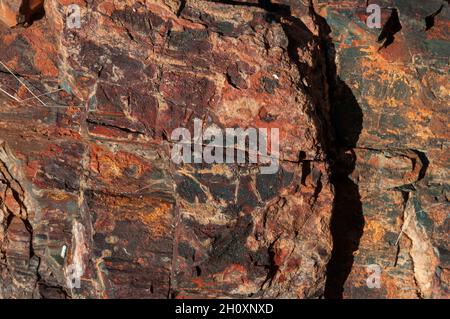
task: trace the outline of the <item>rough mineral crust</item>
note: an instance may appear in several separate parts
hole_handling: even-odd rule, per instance
[[[449,268],[448,243],[449,224],[448,141],[449,8],[446,1],[358,1],[236,0],[232,1],[130,0],[44,0],[45,15],[35,14],[35,1],[0,0],[0,251],[0,298],[320,298],[448,298]],[[280,128],[280,170],[275,174],[262,174],[262,164],[175,164],[171,159],[171,131],[182,126],[193,132],[195,119],[201,119],[205,128]],[[372,3],[382,6],[382,29],[368,29],[366,6]],[[69,24],[71,3],[80,6],[80,29]],[[367,285],[375,265],[380,271],[379,288]],[[72,280],[81,273],[79,283]]]
[[[325,18],[328,29],[329,56],[334,58],[338,80],[332,89],[332,119],[338,146],[343,154],[340,158],[347,164],[332,170],[340,179],[333,181],[336,188],[332,225],[334,249],[327,276],[326,297],[363,298],[449,298],[449,225],[449,116],[450,8],[447,1],[403,1],[399,0],[381,1],[356,1],[316,1],[315,6],[316,13]],[[365,10],[369,4],[378,4],[381,8],[381,28],[369,29],[365,22],[369,15]],[[381,272],[380,289],[370,289],[366,282],[370,274],[368,265],[378,265]]]
[[[43,6],[44,0],[25,0],[21,1],[15,0],[0,0],[0,22],[3,22],[6,26],[13,27],[20,24],[28,25],[33,21],[31,20],[42,18],[44,11]]]
[[[1,227],[0,231],[0,298],[110,298],[265,297],[304,298],[318,297],[324,294],[327,267],[332,248],[330,225],[333,197],[325,145],[327,130],[324,67],[317,37],[302,23],[280,7],[218,3],[207,1],[69,1],[45,0],[45,18],[32,21],[31,27],[2,28],[0,59],[25,84],[21,84],[4,68],[0,68],[0,86],[21,102],[2,93],[0,116]],[[262,175],[260,165],[217,164],[175,165],[170,159],[171,131],[181,126],[192,130],[195,118],[203,120],[205,126],[280,129],[280,169],[276,174]],[[66,23],[67,5],[77,3],[81,9],[81,28],[68,28]],[[79,289],[70,284],[76,273],[82,273]],[[56,92],[34,99],[25,86],[38,94]]]

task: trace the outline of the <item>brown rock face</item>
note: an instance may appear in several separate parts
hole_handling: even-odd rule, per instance
[[[334,168],[335,202],[331,227],[333,234],[334,249],[328,269],[326,297],[360,298],[449,298],[448,266],[449,219],[448,182],[448,124],[449,25],[450,10],[445,1],[394,1],[316,1],[314,10],[327,20],[322,26],[329,53],[336,65],[337,79],[332,79],[330,89],[332,120],[340,155]],[[370,14],[366,10],[368,4],[378,4],[381,9],[381,28],[368,28],[366,21]],[[366,281],[373,271],[369,269],[370,265],[378,267],[380,278],[379,288],[369,288]]]
[[[0,0],[0,22],[2,22],[6,25],[10,27],[15,26],[19,24],[29,25],[33,19],[37,19],[41,18],[44,13],[43,8],[44,0],[25,0],[21,1],[13,0]]]
[[[324,146],[326,127],[319,112],[326,109],[321,57],[317,39],[305,25],[277,6],[270,10],[259,5],[234,5],[201,1],[119,1],[78,2],[81,15],[81,28],[69,28],[66,22],[67,2],[45,1],[45,19],[34,21],[31,27],[2,30],[5,47],[1,52],[0,60],[22,80],[22,85],[7,71],[1,73],[2,87],[21,102],[2,94],[1,126],[3,178],[2,261],[1,297],[97,297],[101,298],[232,297],[316,297],[323,294],[327,264],[331,254],[332,245],[329,227],[333,198]],[[279,129],[280,140],[279,169],[275,174],[263,174],[261,164],[175,164],[171,159],[171,131],[184,126],[194,133],[194,119],[201,119],[206,127]],[[37,93],[58,92],[32,99],[25,85]],[[70,286],[75,272],[82,274],[79,287]],[[28,285],[19,285],[18,277]]]
[[[369,298],[448,298],[448,156],[447,147],[448,63],[448,5],[418,34],[415,9],[426,18],[424,5],[410,5],[403,1],[380,1],[382,12],[383,31],[366,27],[366,1],[315,1],[308,4],[295,0],[251,1],[152,0],[86,1],[45,0],[40,13],[42,1],[0,1],[0,39],[0,298]],[[209,127],[221,132],[234,128],[259,128],[268,135],[279,129],[279,155],[274,151],[275,140],[270,141],[271,154],[279,165],[278,171],[266,175],[264,162],[248,163],[252,152],[241,152],[247,161],[241,164],[233,154],[233,163],[176,163],[171,155],[177,144],[172,132],[182,127],[194,137],[200,120],[204,132]],[[381,275],[378,287],[371,287],[368,280],[375,268]],[[235,141],[222,152],[242,150]]]

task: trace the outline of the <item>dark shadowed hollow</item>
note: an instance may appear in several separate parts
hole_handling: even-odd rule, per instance
[[[310,2],[311,13],[319,29],[319,34],[322,52],[326,61],[327,77],[329,88],[329,97],[331,112],[331,134],[334,134],[334,145],[328,145],[328,155],[331,162],[331,181],[334,187],[335,193],[331,223],[331,232],[333,240],[333,246],[332,255],[327,268],[327,278],[324,297],[330,299],[341,299],[343,295],[344,285],[351,271],[354,260],[353,253],[358,250],[360,239],[363,235],[364,219],[358,186],[349,177],[355,167],[355,156],[352,150],[356,145],[362,129],[363,115],[360,107],[352,91],[347,85],[337,74],[335,47],[331,37],[331,29],[326,20],[315,12]]]

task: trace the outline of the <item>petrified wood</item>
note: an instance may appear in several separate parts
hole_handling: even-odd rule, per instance
[[[382,29],[367,28],[367,1],[151,0],[69,0],[22,1],[0,0],[0,298],[390,298],[448,298],[449,275],[448,236],[448,138],[449,8],[445,1],[368,1],[382,6]],[[175,164],[171,158],[171,131],[181,127],[194,131],[195,118],[217,128],[254,127],[280,130],[279,172],[262,175],[260,164]],[[367,265],[379,265],[381,272],[380,289],[367,286]],[[72,3],[80,8],[80,27],[68,25]],[[70,286],[75,271],[81,274],[79,286]]]

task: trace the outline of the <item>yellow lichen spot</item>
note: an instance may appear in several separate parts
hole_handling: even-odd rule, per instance
[[[365,230],[364,232],[368,234],[366,235],[369,236],[369,240],[375,243],[381,241],[385,232],[385,231],[380,223],[376,221],[368,221],[366,225]]]
[[[167,225],[164,221],[168,216],[172,210],[172,206],[167,203],[160,203],[160,205],[156,207],[150,212],[140,212],[138,215],[140,220],[149,227],[150,232],[157,237],[161,237],[165,234],[167,234]]]
[[[105,238],[106,243],[111,244],[117,244],[119,240],[120,239],[116,236],[109,236]]]

